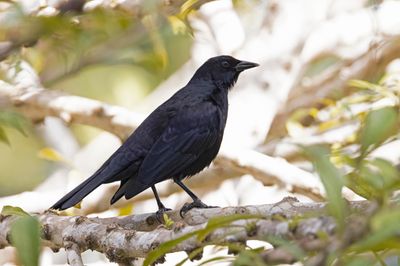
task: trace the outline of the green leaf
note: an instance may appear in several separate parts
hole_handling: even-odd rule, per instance
[[[170,218],[169,217],[166,213],[163,213],[164,224],[167,229],[172,229],[174,224],[174,221]]]
[[[7,205],[2,208],[1,214],[5,216],[11,215],[22,216],[20,217],[30,216],[29,214],[19,207],[15,207]]]
[[[18,113],[10,111],[1,111],[0,114],[0,125],[2,125],[10,127],[15,129],[19,131],[22,135],[27,136],[26,132],[25,132],[24,128],[27,123],[26,119],[21,115]]]
[[[346,266],[372,266],[377,264],[373,263],[370,259],[369,261],[368,258],[358,257],[354,257],[352,256],[349,261],[346,262]]]
[[[345,217],[347,213],[347,207],[341,193],[343,185],[343,176],[339,171],[330,161],[330,156],[328,148],[320,145],[313,146],[304,148],[306,154],[312,158],[315,168],[318,173],[326,191],[327,196],[328,200],[328,208],[330,212],[336,219],[338,223],[340,231],[344,228]]]
[[[232,256],[216,256],[218,257],[214,257],[201,262],[198,266],[201,266],[209,264],[209,263],[213,262],[212,266],[213,265],[218,265],[215,263],[223,263],[232,262],[233,259],[234,261],[234,257]],[[229,265],[231,265],[230,263]]]
[[[371,226],[372,232],[365,238],[360,241],[352,247],[351,246],[351,251],[356,251],[360,252],[373,250],[377,251],[382,250],[388,248],[400,248],[400,243],[398,240],[398,236],[400,232],[400,229],[398,225],[398,221],[400,220],[400,209],[398,208],[395,209],[391,208],[378,212],[372,219],[371,222]]]
[[[182,260],[178,263],[177,262],[176,266],[180,266],[184,265],[186,261],[191,260],[193,260],[197,255],[198,257],[198,255],[203,253],[204,248],[205,247],[201,246],[190,252],[187,257]]]
[[[352,190],[357,194],[367,199],[377,198],[380,196],[377,190],[373,188],[367,180],[358,174],[357,174],[353,172],[351,173],[350,173],[345,176],[346,182],[346,186],[350,188]]]
[[[185,22],[185,21],[181,19],[177,16],[168,16],[168,20],[171,26],[171,28],[174,34],[183,34],[191,32],[189,27]]]
[[[381,91],[383,89],[382,86],[378,85],[362,80],[350,80],[348,83],[349,86],[361,89],[369,89],[377,91]]]
[[[266,265],[262,259],[261,258],[260,254],[254,250],[244,250],[240,252],[236,258],[233,264],[233,266],[246,266],[250,265],[255,266],[264,266]]]
[[[40,227],[39,223],[37,219],[30,216],[25,216],[20,218],[14,222],[11,228],[11,239],[12,243],[16,248],[19,260],[23,266],[35,266],[39,265],[40,243]]]
[[[278,247],[285,250],[296,258],[296,260],[301,261],[306,255],[304,252],[296,242],[293,242],[278,236],[270,236],[267,238],[267,242],[274,246],[275,248]],[[320,237],[318,236],[319,239],[322,239],[326,236]]]
[[[381,177],[383,182],[384,188],[390,188],[396,184],[397,186],[400,181],[399,171],[397,169],[391,162],[384,159],[378,158],[376,158],[369,161],[371,165],[376,167]]]
[[[175,239],[165,242],[160,245],[154,250],[149,253],[143,263],[143,266],[147,266],[152,264],[158,260],[161,257],[172,250],[172,249],[180,243],[196,235],[200,230],[196,230],[196,231],[191,232]]]
[[[382,190],[384,187],[384,183],[382,178],[377,171],[373,171],[369,165],[365,163],[362,163],[360,167],[360,177],[368,183],[368,185],[372,186],[373,190]]]
[[[353,184],[348,186],[358,194],[368,199],[374,199],[379,202],[383,202],[389,198],[393,190],[400,188],[400,178],[398,170],[393,166],[391,162],[380,158],[376,158],[372,159],[365,159],[360,162],[358,169],[358,174],[353,176],[354,180]],[[364,190],[360,194],[360,189]]]
[[[10,145],[9,139],[8,138],[3,128],[1,126],[0,129],[0,142],[2,142],[6,144]]]
[[[180,14],[178,14],[182,17],[185,17],[192,11],[196,9],[201,5],[198,4],[201,4],[200,1],[196,0],[187,0],[181,7]]]
[[[368,113],[363,126],[360,133],[361,151],[361,156],[365,156],[366,153],[371,150],[371,147],[377,145],[381,143],[396,132],[397,123],[398,119],[398,114],[394,107],[385,107],[380,109],[374,110]]]

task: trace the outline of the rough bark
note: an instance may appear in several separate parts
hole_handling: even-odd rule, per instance
[[[69,242],[66,242],[64,247],[66,251],[67,255],[67,261],[69,265],[74,266],[82,266],[84,265],[80,254],[81,253],[79,248],[78,245],[72,242],[68,243]]]
[[[62,248],[67,248],[69,259],[77,265],[81,265],[79,253],[89,249],[104,253],[112,261],[123,263],[139,257],[146,257],[150,252],[166,242],[175,239],[184,235],[193,233],[193,236],[186,239],[173,247],[169,252],[183,251],[190,252],[197,248],[212,244],[217,245],[225,245],[229,243],[242,243],[251,239],[264,240],[275,235],[289,240],[300,241],[306,239],[315,239],[322,231],[333,238],[336,226],[335,221],[325,211],[326,203],[300,203],[294,198],[285,198],[280,203],[255,206],[248,206],[207,209],[194,209],[187,213],[182,220],[177,211],[168,212],[168,216],[174,223],[169,228],[158,223],[153,214],[134,215],[125,217],[105,218],[90,218],[83,216],[59,216],[52,212],[36,215],[42,225],[42,232],[43,244],[55,250]],[[235,221],[229,226],[222,227],[209,232],[204,240],[200,241],[196,236],[195,232],[204,229],[211,218],[233,214],[245,214],[258,215],[259,218],[244,219]],[[0,223],[0,247],[4,248],[10,245],[8,236],[12,223],[18,218],[14,216],[1,216]],[[368,201],[349,202],[350,207],[356,209],[360,212],[368,212],[374,205]],[[291,218],[302,217],[295,228],[290,226]],[[276,260],[276,256],[269,253],[264,255],[270,260]],[[307,243],[308,249],[320,249],[321,247]]]

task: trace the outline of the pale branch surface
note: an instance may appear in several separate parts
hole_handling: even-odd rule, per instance
[[[68,243],[69,242],[66,242],[64,247],[66,251],[67,255],[67,263],[72,266],[84,266],[78,245],[72,242]]]
[[[0,99],[2,103],[10,104],[19,112],[34,122],[42,122],[46,116],[53,116],[61,118],[66,123],[74,123],[83,124],[96,127],[113,133],[122,139],[124,139],[140,124],[143,119],[142,115],[131,112],[124,108],[103,103],[99,101],[77,96],[69,95],[59,91],[48,90],[42,87],[33,69],[25,61],[19,64],[20,70],[16,71],[15,67],[4,62],[0,64],[0,69],[4,71],[10,83],[0,80]]]
[[[2,41],[4,42],[0,42],[0,61],[4,60],[4,59],[16,49],[16,45],[14,44],[10,41]]]
[[[289,163],[284,159],[280,158],[276,158],[251,150],[219,155],[215,161],[215,164],[220,164],[226,166],[243,174],[250,174],[266,186],[273,185],[277,185],[284,188],[287,191],[304,195],[314,200],[319,201],[324,199],[324,193],[322,185],[319,181],[318,177]],[[286,169],[283,172],[282,169]]]
[[[69,258],[77,265],[81,265],[79,253],[89,249],[96,250],[105,254],[111,261],[123,262],[140,257],[145,257],[162,243],[205,228],[210,218],[235,214],[247,214],[260,215],[261,219],[240,220],[233,222],[231,226],[219,228],[209,233],[204,241],[199,241],[195,235],[181,242],[173,248],[170,252],[183,251],[190,252],[197,248],[211,244],[224,245],[230,243],[242,243],[251,239],[264,240],[272,236],[278,236],[285,239],[300,241],[306,239],[314,239],[322,232],[330,236],[334,236],[336,226],[334,220],[326,214],[325,203],[300,203],[294,198],[286,198],[275,204],[207,209],[194,209],[187,213],[182,220],[177,211],[167,213],[174,222],[171,229],[158,224],[153,214],[134,215],[125,217],[105,218],[90,218],[82,216],[59,216],[51,212],[37,215],[42,225],[42,234],[43,244],[55,250],[62,248],[67,248]],[[10,226],[18,218],[13,216],[1,216],[0,223],[0,247],[10,246],[9,239]],[[351,207],[365,213],[375,204],[365,201],[348,203]],[[302,217],[295,228],[289,225],[292,217]],[[308,249],[312,249],[312,245],[308,244]]]

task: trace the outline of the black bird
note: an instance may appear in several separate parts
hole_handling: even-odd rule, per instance
[[[236,82],[240,73],[244,70],[258,66],[259,64],[238,60],[230,56],[218,56],[209,59],[197,70],[186,86],[181,89],[151,113],[129,137],[123,145],[91,176],[85,181],[67,194],[50,208],[63,210],[74,206],[95,189],[102,184],[120,181],[120,186],[111,200],[111,205],[124,196],[128,200],[151,186],[159,208],[157,216],[168,210],[161,202],[154,184],[172,178],[194,201],[189,204],[185,204],[181,210],[181,215],[185,213],[192,208],[208,208],[188,187],[183,184],[182,180],[199,172],[209,165],[218,153],[223,136],[228,110],[228,92]]]

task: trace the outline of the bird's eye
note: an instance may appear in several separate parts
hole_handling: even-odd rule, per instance
[[[225,68],[226,68],[230,66],[230,64],[226,61],[224,61],[220,64]]]

